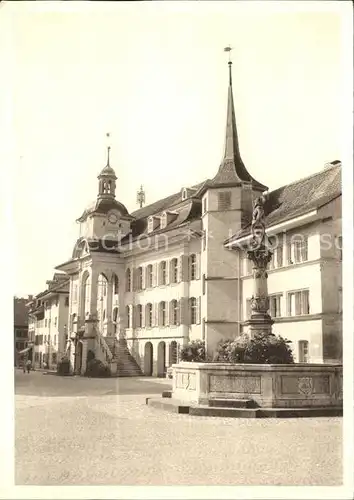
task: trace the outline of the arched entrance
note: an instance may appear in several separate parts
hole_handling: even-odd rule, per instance
[[[169,366],[173,366],[172,365],[177,363],[177,354],[178,356],[177,347],[177,343],[176,341],[172,341],[170,344],[169,349],[170,349],[169,354]]]
[[[166,345],[164,341],[162,341],[158,344],[157,363],[157,376],[160,377],[164,377],[166,373],[166,361],[165,363],[166,357]]]
[[[153,347],[151,342],[147,342],[145,345],[144,352],[144,374],[147,376],[152,376],[153,370]]]

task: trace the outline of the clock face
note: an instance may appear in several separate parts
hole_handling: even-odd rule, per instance
[[[108,220],[111,224],[115,224],[117,222],[118,218],[116,214],[113,213],[109,214],[108,219]]]

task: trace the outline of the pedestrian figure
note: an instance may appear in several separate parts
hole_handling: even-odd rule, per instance
[[[31,361],[29,358],[26,363],[27,373],[30,373],[31,367]]]

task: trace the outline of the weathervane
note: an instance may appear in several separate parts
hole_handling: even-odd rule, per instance
[[[229,82],[230,88],[232,85],[232,75],[231,68],[232,64],[231,57],[231,52],[232,48],[230,45],[224,48],[224,52],[228,52],[229,54],[229,58],[228,62],[229,68]]]
[[[106,133],[107,141],[107,166],[110,166],[110,152],[111,146],[109,144],[110,133],[108,132]]]
[[[229,61],[227,62],[232,63],[231,58],[231,52],[233,49],[230,45],[224,48],[224,52],[228,52],[229,54]]]
[[[141,184],[140,189],[137,193],[137,203],[141,209],[145,203],[145,192],[142,185]]]

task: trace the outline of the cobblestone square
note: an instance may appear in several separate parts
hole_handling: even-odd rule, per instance
[[[16,372],[16,441],[15,452],[17,485],[243,485],[303,485],[341,485],[341,440],[342,424],[340,418],[276,419],[223,419],[171,414],[148,407],[145,403],[146,397],[158,394],[171,385],[167,380],[147,378],[131,379],[89,379],[77,377],[59,377],[36,372],[27,375]]]

